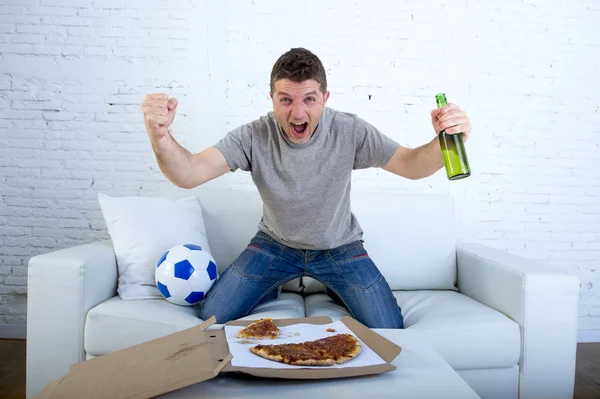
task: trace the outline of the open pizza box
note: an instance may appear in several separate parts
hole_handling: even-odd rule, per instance
[[[51,383],[37,396],[38,399],[99,398],[149,398],[180,389],[184,387],[214,378],[221,373],[240,372],[260,377],[298,379],[317,379],[350,377],[383,373],[397,369],[391,362],[401,353],[401,348],[352,318],[347,316],[339,320],[367,346],[383,359],[382,364],[360,367],[332,368],[328,367],[308,368],[297,366],[293,369],[285,369],[242,367],[231,366],[231,356],[224,328],[216,330],[205,330],[217,321],[214,317],[197,326],[73,365],[67,374]],[[329,317],[318,317],[272,320],[279,327],[284,327],[307,323],[317,326],[333,323]],[[225,326],[246,326],[254,320],[228,322]]]

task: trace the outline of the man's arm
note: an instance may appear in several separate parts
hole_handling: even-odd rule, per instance
[[[465,111],[460,109],[457,105],[450,103],[439,109],[435,109],[431,111],[431,123],[436,133],[436,137],[429,143],[414,149],[410,149],[400,146],[383,168],[390,172],[406,178],[415,180],[424,178],[433,174],[443,167],[444,163],[440,145],[437,136],[438,132],[444,131],[448,134],[462,134],[464,142],[466,142],[472,130],[470,120]]]
[[[230,169],[222,153],[214,147],[210,147],[199,153],[194,155],[177,143],[168,128],[174,120],[178,101],[174,98],[169,99],[165,93],[146,95],[141,106],[144,116],[145,125],[159,166],[164,175],[174,184],[182,188],[193,188],[226,173]]]
[[[201,152],[196,154],[192,154],[186,149],[179,145],[169,132],[166,136],[156,143],[152,143],[153,148],[159,166],[164,175],[173,183],[181,188],[190,189],[207,182],[226,173],[230,168],[221,152],[214,147],[209,147]]]
[[[421,179],[432,175],[444,166],[444,163],[439,143],[437,137],[429,143],[419,147],[412,149],[400,146],[398,148],[390,159],[383,167],[384,170],[412,180]]]

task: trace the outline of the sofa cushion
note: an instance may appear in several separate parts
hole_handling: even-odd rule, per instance
[[[87,353],[93,356],[98,356],[148,341],[198,325],[203,321],[196,316],[197,307],[193,306],[188,307],[175,305],[163,299],[137,300],[123,300],[119,297],[115,296],[90,310],[87,315],[84,336],[84,346]],[[279,318],[289,318],[304,317],[304,302],[301,296],[296,293],[282,292],[276,300],[265,303],[257,307],[245,319],[257,319],[264,316]],[[208,328],[215,329],[221,328],[222,324],[215,324]]]
[[[363,238],[365,248],[374,262],[380,270],[393,290],[456,289],[456,255],[457,221],[452,197],[448,195],[434,194],[404,194],[396,192],[364,192],[354,191],[351,198],[352,210],[364,231]]]
[[[402,310],[404,318],[405,328],[420,330],[423,336],[455,370],[466,369],[512,367],[518,363],[520,351],[520,332],[518,324],[499,312],[457,292],[451,291],[396,291],[394,294]],[[306,316],[328,316],[335,320],[349,314],[345,308],[337,304],[324,293],[316,293],[305,297]]]
[[[346,308],[333,301],[333,299],[324,293],[316,293],[305,296],[305,307],[306,317],[329,316],[334,320],[338,320],[345,316],[352,316]]]
[[[89,310],[86,320],[84,335],[84,345],[86,352],[98,356],[148,341],[192,327],[203,322],[196,315],[196,308],[175,305],[163,299],[137,300],[124,300],[116,296]]]
[[[304,299],[300,294],[288,292],[281,292],[276,300],[274,300],[262,304],[253,309],[249,315],[241,318],[238,320],[257,320],[263,317],[269,317],[275,319],[300,318],[305,317],[305,312]]]
[[[520,355],[520,328],[518,324],[500,312],[458,292],[446,291],[427,291],[405,292],[393,292],[403,312],[406,326],[421,330],[428,341],[447,361],[455,369],[469,369],[511,367],[518,363]]]

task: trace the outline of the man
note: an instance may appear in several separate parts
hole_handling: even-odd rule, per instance
[[[329,96],[325,71],[318,57],[306,49],[294,48],[282,55],[276,62],[271,72],[270,91],[274,111],[230,132],[216,144],[197,154],[192,154],[178,144],[168,130],[175,116],[177,100],[163,94],[147,95],[142,105],[146,127],[161,170],[170,181],[182,188],[192,188],[231,171],[239,169],[250,172],[263,201],[263,215],[256,234],[248,246],[220,277],[201,305],[200,317],[205,319],[215,315],[219,324],[245,316],[259,304],[276,297],[279,285],[304,275],[316,278],[326,286],[330,295],[346,307],[354,318],[371,328],[403,328],[403,317],[389,286],[363,246],[361,227],[350,209],[351,172],[355,169],[378,167],[408,179],[420,179],[431,175],[444,166],[439,143],[435,137],[427,144],[414,149],[405,148],[381,133],[374,127],[355,115],[341,112],[325,107]],[[462,133],[466,141],[471,130],[470,122],[465,112],[455,105],[449,104],[440,110],[435,109],[430,113],[434,132]]]

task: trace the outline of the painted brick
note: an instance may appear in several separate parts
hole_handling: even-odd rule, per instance
[[[463,223],[461,232],[474,241],[540,260],[546,264],[579,273],[586,282],[581,288],[580,329],[600,329],[600,246],[600,172],[597,165],[600,160],[600,109],[590,93],[600,92],[598,47],[600,6],[589,0],[568,3],[550,2],[428,2],[406,1],[306,2],[305,9],[313,17],[305,29],[288,29],[288,6],[275,0],[218,2],[204,10],[190,0],[152,1],[8,0],[0,8],[0,109],[0,315],[1,322],[25,323],[25,272],[29,256],[108,237],[96,198],[98,191],[118,195],[154,195],[165,182],[151,151],[139,105],[146,93],[166,92],[180,100],[180,109],[173,127],[178,141],[198,151],[220,139],[226,132],[271,110],[267,84],[271,67],[279,55],[294,45],[313,49],[325,63],[331,92],[329,106],[358,114],[397,141],[412,148],[433,138],[428,118],[438,90],[469,111],[475,129],[467,147],[474,175],[462,184],[446,181],[441,172],[424,181],[408,182],[390,174],[367,171],[353,174],[354,189],[442,192],[454,194]],[[221,177],[230,186],[249,187],[253,184],[247,173],[238,172]]]

